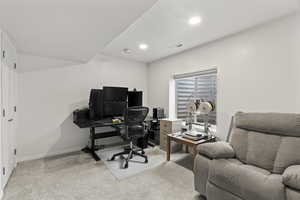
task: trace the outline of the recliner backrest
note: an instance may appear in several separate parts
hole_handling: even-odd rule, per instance
[[[300,164],[300,114],[272,113],[242,113],[240,112],[235,115],[234,123],[234,127],[231,132],[230,144],[232,145],[236,153],[236,157],[244,163],[254,165],[266,169],[273,173],[281,174],[288,167],[292,165]]]

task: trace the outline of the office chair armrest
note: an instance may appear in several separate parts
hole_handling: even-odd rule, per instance
[[[235,153],[234,150],[229,143],[220,141],[220,142],[209,143],[201,144],[197,147],[197,149],[200,155],[202,155],[211,159],[226,159],[233,158],[235,157]]]

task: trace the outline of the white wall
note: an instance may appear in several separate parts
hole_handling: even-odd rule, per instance
[[[295,97],[296,101],[296,105],[295,112],[300,113],[300,61],[299,64],[297,66],[295,74],[296,82],[295,80],[296,88],[295,93],[296,99]],[[299,51],[297,52],[300,52],[300,47],[299,45]]]
[[[291,26],[295,26],[293,30],[294,31],[291,31],[292,48],[291,51],[290,50],[292,59],[291,63],[294,69],[294,77],[296,89],[295,88],[294,95],[290,98],[294,98],[296,95],[295,101],[296,99],[296,103],[295,112],[300,113],[300,38],[300,26],[299,28],[300,20],[300,15],[299,17],[294,19],[295,20],[291,20]]]
[[[43,57],[35,55],[23,53],[20,53],[18,59],[18,63],[20,63],[20,65],[18,65],[18,72],[21,73],[34,71],[41,70],[51,69],[65,67],[82,64],[82,63],[59,59],[46,57]]]
[[[300,43],[300,15],[293,16],[234,35],[164,59],[149,64],[148,69],[148,93],[149,97],[148,102],[150,107],[161,106],[168,110],[169,103],[168,94],[169,81],[174,74],[198,71],[218,67],[218,88],[217,111],[218,135],[225,140],[231,117],[236,111],[261,111],[295,112],[296,101],[295,92],[299,93],[299,86],[297,91],[296,80],[299,80],[299,70],[296,78],[295,74],[300,66],[300,53],[299,49]]]
[[[103,56],[95,57],[90,63],[70,66],[68,62],[22,54],[21,53],[19,65],[22,70],[19,75],[19,112],[17,136],[18,160],[27,160],[81,149],[87,144],[89,131],[86,129],[80,129],[72,123],[72,111],[77,108],[80,108],[88,104],[89,93],[91,88],[99,88],[106,85],[111,86],[125,86],[131,88],[136,88],[144,91],[144,103],[147,104],[147,84],[146,77],[147,69],[144,64]]]

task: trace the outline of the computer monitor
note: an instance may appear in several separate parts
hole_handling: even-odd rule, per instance
[[[119,87],[103,87],[103,100],[106,101],[127,101],[128,89],[129,88]]]
[[[123,116],[125,110],[127,106],[127,102],[115,102],[109,101],[111,102],[104,102],[104,116],[107,117],[118,117]]]
[[[124,110],[125,110],[127,106],[127,102],[128,88],[120,87],[103,87],[103,111],[104,117],[110,117],[123,116]]]

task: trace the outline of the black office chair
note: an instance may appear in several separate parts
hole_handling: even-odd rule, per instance
[[[130,146],[124,148],[124,151],[113,155],[111,159],[109,160],[113,161],[118,156],[128,155],[125,159],[123,168],[128,168],[128,164],[129,160],[133,158],[133,156],[139,156],[144,158],[147,164],[148,160],[147,156],[146,156],[143,148],[139,148],[133,145],[133,141],[136,139],[140,138],[145,137],[147,133],[146,130],[144,121],[149,111],[149,108],[145,107],[130,107],[125,110],[124,117],[124,131],[120,134],[124,137],[123,138],[130,141]]]

